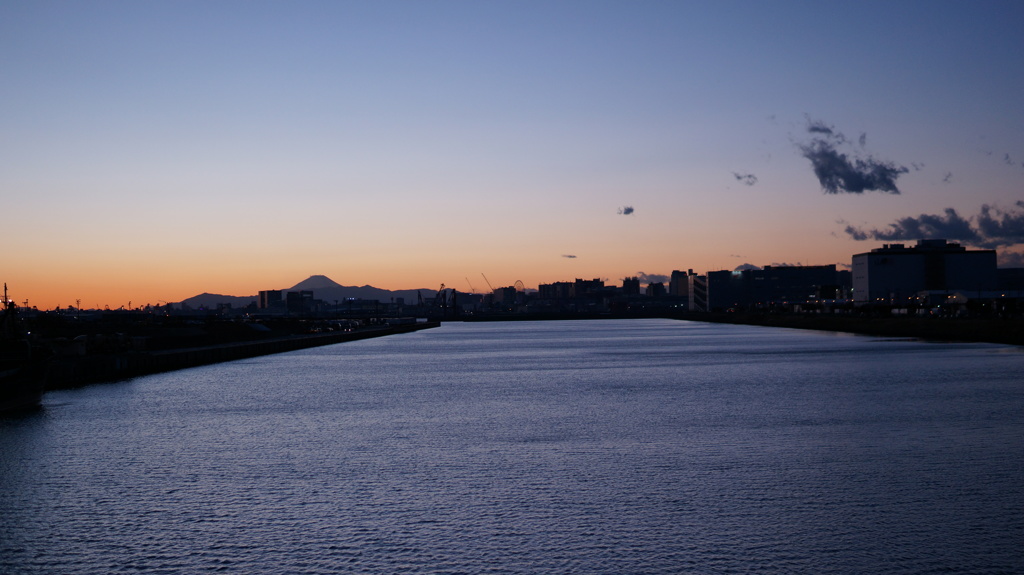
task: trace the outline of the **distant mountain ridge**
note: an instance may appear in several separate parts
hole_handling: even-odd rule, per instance
[[[425,297],[432,296],[436,293],[427,288],[404,290],[386,290],[368,285],[360,286],[344,286],[323,275],[313,275],[285,291],[313,291],[314,298],[330,303],[343,301],[347,299],[377,300],[383,303],[390,303],[392,299],[403,298],[407,304],[416,304],[418,291]]]
[[[292,291],[341,288],[345,287],[326,276],[322,275],[313,275],[308,278],[300,282],[291,288]]]
[[[350,299],[377,300],[388,304],[394,299],[403,298],[406,304],[417,304],[417,293],[421,293],[424,297],[434,297],[435,291],[428,288],[401,290],[386,290],[368,285],[360,286],[344,286],[323,275],[313,275],[291,287],[281,291],[312,291],[315,298],[329,303],[340,302]],[[258,295],[240,296],[205,293],[182,300],[179,304],[195,309],[203,308],[211,309],[221,305],[229,305],[234,308],[242,308],[258,301]]]

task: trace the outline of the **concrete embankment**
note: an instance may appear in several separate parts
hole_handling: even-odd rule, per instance
[[[74,388],[89,384],[111,381],[217,363],[389,335],[411,332],[439,326],[439,322],[422,322],[414,324],[374,327],[348,332],[302,335],[280,338],[157,351],[143,351],[55,358],[51,361],[46,377],[46,390]]]

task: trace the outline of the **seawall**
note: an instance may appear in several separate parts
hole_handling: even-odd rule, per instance
[[[375,327],[346,332],[294,336],[272,339],[157,351],[140,351],[53,358],[47,371],[45,386],[47,390],[64,389],[211,364],[377,337],[406,333],[440,326],[439,322],[423,322],[414,324]]]

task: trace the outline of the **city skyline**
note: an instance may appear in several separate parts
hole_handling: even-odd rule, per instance
[[[522,281],[529,287],[569,279],[669,275],[673,269],[722,270],[745,264],[849,265],[851,256],[880,246],[932,237],[999,251],[1002,265],[1024,265],[1024,66],[1019,59],[1024,5],[1014,2],[718,3],[714,4],[565,2],[550,3],[392,2],[216,3],[9,3],[0,9],[0,181],[7,218],[0,235],[5,251],[0,276],[17,298],[45,310],[81,301],[83,307],[182,301],[201,292],[248,295],[321,273],[343,284],[398,290],[449,286],[467,292],[483,273],[496,288]]]
[[[179,301],[144,302],[131,300],[122,305],[98,304],[91,306],[77,298],[74,304],[54,308],[92,310],[139,310],[159,308],[161,304],[171,306],[212,306],[224,304],[241,306],[245,304],[259,302],[264,293],[275,292],[279,294],[342,290],[352,293],[332,295],[334,302],[347,298],[369,301],[394,301],[397,296],[411,302],[419,297],[433,298],[434,294],[447,290],[475,296],[482,296],[511,289],[532,294],[543,293],[545,287],[560,284],[573,284],[599,282],[605,287],[624,289],[631,283],[648,290],[654,283],[660,285],[664,294],[678,273],[681,277],[696,276],[706,281],[713,274],[732,272],[735,278],[740,272],[763,271],[782,268],[805,268],[809,270],[830,268],[835,272],[852,274],[857,257],[893,250],[914,252],[921,243],[949,245],[953,250],[965,250],[970,253],[997,252],[991,249],[965,249],[959,243],[939,239],[916,242],[912,245],[900,243],[882,244],[863,253],[851,255],[853,265],[837,264],[774,263],[761,265],[746,263],[731,269],[695,270],[691,268],[671,270],[670,274],[651,274],[641,273],[619,278],[596,277],[592,278],[568,277],[543,281],[528,287],[519,280],[509,284],[492,284],[483,272],[474,280],[467,276],[457,285],[424,286],[395,289],[383,289],[371,284],[358,285],[344,285],[323,274],[314,274],[296,283],[271,287],[262,286],[251,293],[215,293],[203,290]],[[11,298],[17,304],[29,305],[29,301],[21,302]],[[44,311],[52,309],[32,305]],[[852,275],[847,275],[847,281],[852,281]]]

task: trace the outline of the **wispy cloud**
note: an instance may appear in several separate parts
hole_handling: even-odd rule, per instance
[[[576,255],[570,254],[564,254],[560,257],[571,259],[576,259],[577,257]]]
[[[861,241],[870,239],[880,241],[930,239],[938,238],[962,241],[978,247],[989,248],[1024,244],[1024,201],[1017,201],[1014,208],[1005,210],[988,204],[982,205],[978,215],[965,218],[953,208],[946,208],[943,214],[924,214],[914,217],[903,217],[890,224],[887,228],[867,230],[850,225],[845,226],[845,232],[853,239]]]
[[[826,124],[820,120],[813,120],[807,118],[808,124],[806,129],[808,133],[813,134],[820,135],[841,144],[846,142],[846,139],[844,135],[835,130],[835,128]]]
[[[617,213],[621,215],[629,215],[634,213],[634,208],[631,206],[625,206],[619,208]]]
[[[732,173],[736,180],[743,182],[746,186],[752,186],[757,183],[758,179],[755,175],[751,174],[744,174],[736,172],[732,172]]]
[[[900,194],[896,181],[901,175],[910,171],[906,167],[890,162],[878,160],[870,156],[862,157],[852,157],[837,149],[849,143],[845,135],[821,121],[808,119],[807,132],[813,136],[811,141],[797,145],[802,155],[811,162],[813,170],[823,190],[829,194],[852,193],[862,193],[866,191],[879,191],[892,194]],[[862,134],[858,140],[862,147],[866,144],[866,134]]]

